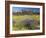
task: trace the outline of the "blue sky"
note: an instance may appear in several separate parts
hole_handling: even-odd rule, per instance
[[[33,12],[39,12],[40,14],[40,8],[34,8],[22,7],[13,7],[12,10],[14,12],[19,12],[23,10],[28,10],[26,11],[31,10]]]

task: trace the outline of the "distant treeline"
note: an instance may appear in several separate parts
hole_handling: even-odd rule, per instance
[[[32,15],[33,14],[40,15],[40,13],[38,12],[26,11],[22,11],[20,12],[13,12],[13,15]]]

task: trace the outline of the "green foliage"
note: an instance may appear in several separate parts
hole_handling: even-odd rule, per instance
[[[40,20],[40,16],[39,15],[35,15],[35,16],[34,15],[19,15],[19,16],[13,15],[13,18],[12,18],[15,21],[15,23],[14,22],[12,26],[13,26],[13,30],[34,30],[35,29],[35,26],[33,22],[31,25],[30,24],[23,23],[22,21],[27,19],[34,20],[36,19],[36,20],[38,20],[38,25],[40,25],[40,21],[39,20]],[[36,16],[37,16],[37,17]],[[36,18],[35,17],[36,17]],[[34,18],[35,18],[35,19]],[[37,18],[37,19],[36,18]]]

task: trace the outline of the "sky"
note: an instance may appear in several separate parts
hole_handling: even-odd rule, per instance
[[[40,14],[40,8],[34,8],[22,7],[14,7],[13,6],[12,11],[16,13],[17,12],[21,12],[23,10],[27,10],[28,11],[29,10],[33,12],[39,12]]]

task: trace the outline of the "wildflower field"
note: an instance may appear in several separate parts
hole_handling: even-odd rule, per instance
[[[14,15],[12,16],[13,22],[13,26],[12,24],[13,30],[29,30],[40,29],[40,15],[18,15],[20,16],[16,15]]]

